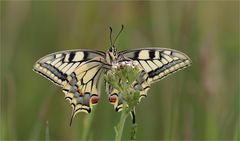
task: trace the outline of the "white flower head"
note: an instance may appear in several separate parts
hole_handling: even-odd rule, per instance
[[[130,67],[134,69],[139,67],[139,63],[135,61],[121,61],[123,62],[112,63],[112,69],[115,70],[124,69],[126,67]]]

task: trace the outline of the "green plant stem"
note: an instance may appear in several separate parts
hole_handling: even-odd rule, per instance
[[[96,107],[92,109],[92,113],[88,116],[90,117],[87,117],[86,122],[85,120],[84,127],[83,134],[81,138],[81,140],[88,140],[89,136],[90,127],[91,127],[93,119],[95,113]]]
[[[139,90],[134,88],[133,86],[134,84],[133,83],[138,79],[141,72],[141,69],[137,69],[136,64],[134,64],[131,62],[126,62],[116,66],[117,68],[107,74],[105,78],[106,82],[108,82],[111,86],[111,87],[117,91],[119,91],[118,93],[119,97],[118,97],[120,102],[122,102],[122,110],[120,119],[119,123],[114,127],[116,135],[115,137],[115,141],[120,141],[122,137],[124,127],[126,119],[129,115],[131,111],[134,111],[135,107],[137,104],[139,100],[140,96],[140,92]],[[130,138],[136,138],[136,132],[135,128],[134,131]]]
[[[120,120],[117,126],[115,126],[115,133],[116,131],[115,141],[121,141],[123,131],[126,119],[128,116],[130,114],[124,111],[122,111],[121,115]]]
[[[136,140],[137,126],[137,125],[138,124],[134,123],[133,122],[132,127],[130,139],[131,140]]]
[[[46,121],[46,126],[45,137],[45,141],[49,141],[50,140],[49,127],[48,121]]]

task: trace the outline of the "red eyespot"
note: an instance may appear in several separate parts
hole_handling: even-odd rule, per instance
[[[109,98],[109,100],[111,104],[115,104],[115,103],[117,100],[118,96],[116,95],[111,95]]]
[[[97,104],[98,102],[98,98],[99,100],[98,96],[94,95],[92,96],[91,97],[91,103],[93,104]]]

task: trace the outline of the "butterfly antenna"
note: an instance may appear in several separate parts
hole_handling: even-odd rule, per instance
[[[110,31],[110,40],[111,46],[113,46],[112,37],[112,27],[111,26],[109,27]]]
[[[124,25],[122,23],[121,29],[117,35],[113,43],[113,45],[114,45],[119,36],[122,32],[124,28]]]

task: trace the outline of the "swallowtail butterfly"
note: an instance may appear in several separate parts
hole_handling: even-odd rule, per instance
[[[128,61],[132,61],[139,64],[143,72],[140,76],[143,81],[136,80],[136,84],[140,85],[141,87],[140,93],[141,95],[140,99],[146,96],[147,92],[151,84],[162,79],[167,76],[189,66],[190,66],[191,62],[190,58],[182,52],[171,49],[163,48],[145,48],[121,51],[122,52],[117,52],[117,49],[114,44],[117,38],[123,29],[123,25],[121,30],[118,34],[113,43],[112,42],[112,30],[110,26],[110,36],[111,46],[106,53],[101,51],[87,50],[75,50],[63,51],[50,54],[43,57],[36,62],[33,68],[34,71],[42,75],[57,85],[60,86],[65,94],[65,99],[69,101],[73,109],[72,118],[79,112],[83,112],[90,113],[93,106],[98,103],[99,95],[98,86],[101,76],[111,70],[114,64]],[[106,84],[106,88],[109,98],[110,102],[113,104],[116,111],[121,111],[122,105],[122,101],[118,98],[118,91],[114,89],[108,84]]]

